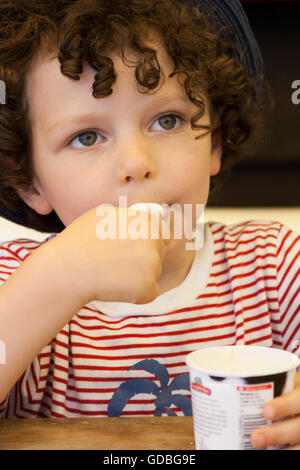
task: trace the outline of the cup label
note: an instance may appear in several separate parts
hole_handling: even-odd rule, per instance
[[[269,423],[263,416],[263,408],[265,403],[274,398],[274,387],[273,382],[258,384],[248,384],[233,382],[207,380],[203,377],[193,377],[191,382],[193,411],[195,432],[196,448],[201,449],[239,450],[254,449],[251,443],[250,438],[252,431],[258,427],[265,425]]]

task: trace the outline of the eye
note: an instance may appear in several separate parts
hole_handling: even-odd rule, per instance
[[[83,132],[82,132],[71,139],[67,145],[73,148],[78,148],[91,147],[97,143],[99,143],[97,140],[97,135],[99,136],[101,135],[97,132],[92,130],[87,130]],[[76,142],[76,141],[83,145],[83,146],[84,147],[71,145],[71,144]]]
[[[168,114],[161,116],[154,122],[159,122],[159,126],[160,126],[165,130],[173,130],[175,127],[177,122],[180,121],[181,124],[184,121],[179,115],[172,113]]]
[[[86,148],[91,147],[98,143],[102,141],[102,136],[97,132],[93,130],[86,130],[81,132],[73,137],[71,139],[66,145],[72,148]],[[160,128],[154,130],[162,130],[160,129],[169,130],[173,130],[178,122],[180,126],[180,124],[185,120],[178,115],[173,113],[169,113],[161,116],[157,119],[153,125],[158,121]],[[97,135],[98,135],[100,140],[97,140]],[[77,142],[78,146],[73,144]]]

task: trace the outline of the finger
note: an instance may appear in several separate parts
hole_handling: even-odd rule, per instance
[[[279,419],[287,417],[294,415],[300,414],[300,387],[296,387],[291,391],[287,393],[268,402],[264,407],[264,416],[268,419],[274,420],[275,419]]]
[[[280,450],[300,450],[300,445],[298,444],[299,445],[289,446],[285,447]]]
[[[295,380],[294,385],[296,387],[300,385],[300,372],[296,372]]]
[[[151,238],[157,239],[158,237],[163,240],[166,245],[170,242],[171,238],[172,229],[169,224],[165,213],[163,207],[158,204],[150,203],[138,203],[129,207],[129,211],[130,210],[138,211],[136,212],[141,215],[143,212],[148,218],[148,225],[147,223],[148,231],[148,237]]]
[[[165,245],[161,240],[157,240],[157,241],[153,243],[155,243],[155,248],[157,251],[161,265],[161,270],[162,268],[162,262],[163,262],[166,255],[166,253],[167,249]]]
[[[165,254],[165,249],[167,245],[171,242],[172,238],[172,230],[168,228],[168,225],[162,217],[158,214],[148,214],[148,220],[149,224],[148,226],[149,234],[149,238],[154,239],[152,240],[157,240],[161,247],[163,254]],[[154,226],[151,225],[154,224]]]
[[[273,446],[281,446],[294,445],[299,444],[300,440],[300,417],[286,419],[281,421],[275,422],[270,425],[262,427],[253,431],[251,437],[251,441],[255,448],[263,448]]]

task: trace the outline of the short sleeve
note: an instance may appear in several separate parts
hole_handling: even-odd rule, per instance
[[[11,247],[11,242],[5,242],[0,244],[0,285],[2,285],[19,266],[21,264],[21,260]],[[8,394],[5,399],[0,404],[0,419],[5,417],[8,406],[9,398]]]
[[[23,262],[19,255],[14,246],[14,242],[5,242],[0,244],[0,285],[4,283],[10,276],[20,265]]]
[[[283,346],[283,348],[295,353],[300,357],[300,235],[294,232],[284,225],[280,225],[277,242],[277,274],[278,296],[280,315],[280,323]]]
[[[43,364],[43,356],[47,355],[49,348],[47,345],[38,357],[36,357],[18,380],[7,396],[0,405],[0,419],[9,418],[31,418],[40,416],[39,412],[41,405],[45,389],[45,383],[47,376],[43,379],[41,375]],[[46,373],[48,369],[48,364],[46,364]]]
[[[0,404],[0,418],[28,417],[29,404],[34,401],[36,410],[38,409],[39,393],[39,386],[41,370],[41,357],[37,357],[28,367],[5,398]],[[5,282],[22,263],[41,243],[32,240],[22,239],[4,242],[0,244],[0,285],[4,284]],[[0,333],[0,341],[1,339],[1,331]]]

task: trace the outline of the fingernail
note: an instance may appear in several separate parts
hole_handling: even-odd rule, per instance
[[[271,406],[269,406],[265,408],[264,413],[265,417],[270,420],[274,419],[275,415],[275,409]]]
[[[266,440],[264,434],[260,433],[255,433],[252,440],[256,448],[257,447],[265,447],[266,445]]]

